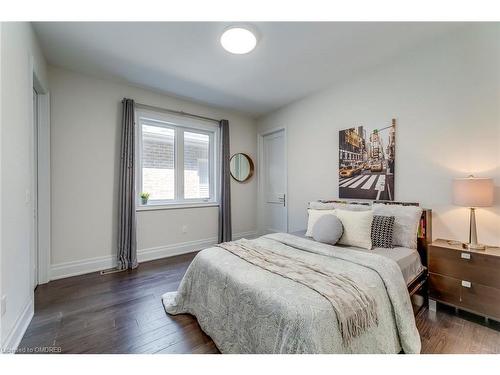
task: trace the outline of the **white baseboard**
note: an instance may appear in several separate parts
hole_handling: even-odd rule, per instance
[[[54,280],[78,275],[89,273],[111,268],[115,266],[115,259],[110,256],[106,256],[102,257],[98,257],[81,260],[76,261],[53,264],[50,267],[50,280]]]
[[[201,250],[205,248],[209,247],[217,243],[217,238],[213,238],[205,239],[201,240],[191,241],[164,246],[138,250],[137,255],[138,261],[139,263],[183,254]]]
[[[51,265],[50,274],[50,280],[54,280],[74,276],[98,271],[115,267],[116,265],[116,260],[114,256],[99,257],[76,261],[60,263]],[[217,238],[214,237],[205,239],[185,242],[163,246],[138,250],[137,254],[138,262],[144,262],[184,254],[200,250],[211,246],[217,243]],[[253,231],[237,233],[233,235],[233,240],[244,238],[253,238],[257,236],[257,232]]]
[[[28,303],[23,310],[21,314],[16,321],[11,331],[8,335],[2,347],[2,353],[14,353],[17,349],[32,319],[34,314],[34,306],[33,301],[31,297]]]
[[[243,238],[250,239],[258,237],[258,235],[257,231],[247,231],[249,232],[244,232],[233,234],[232,239],[235,240],[241,239]]]

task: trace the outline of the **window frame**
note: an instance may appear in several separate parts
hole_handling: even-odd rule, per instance
[[[219,155],[220,141],[220,135],[219,126],[214,123],[189,117],[162,112],[142,109],[136,109],[135,124],[136,122],[136,146],[137,150],[136,157],[136,210],[140,211],[147,210],[215,206],[219,206],[218,197],[218,178],[220,171]],[[143,150],[143,137],[142,124],[157,126],[174,130],[174,174],[175,178],[174,189],[174,199],[168,200],[149,200],[148,205],[143,205],[140,196],[143,186],[142,156]],[[184,132],[191,132],[201,134],[209,135],[209,198],[184,198]]]

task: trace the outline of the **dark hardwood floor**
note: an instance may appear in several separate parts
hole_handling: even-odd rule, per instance
[[[179,256],[141,264],[137,270],[101,276],[95,273],[54,281],[38,287],[35,292],[35,315],[19,347],[19,353],[57,352],[64,353],[218,353],[217,348],[209,337],[202,332],[195,318],[185,315],[172,317],[165,313],[160,298],[163,293],[176,290],[194,254]],[[500,353],[500,323],[491,322],[487,326],[481,318],[439,305],[437,314],[424,309],[417,315],[417,325],[421,335],[423,353]]]

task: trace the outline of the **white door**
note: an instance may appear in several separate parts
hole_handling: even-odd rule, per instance
[[[32,262],[32,275],[33,273],[32,286],[34,290],[38,284],[38,116],[38,95],[35,89],[33,89],[33,140],[32,145],[33,159],[32,194],[33,216],[32,247],[31,246],[32,256],[31,255]]]
[[[262,161],[261,165],[262,187],[261,203],[262,207],[262,229],[264,233],[281,232],[288,232],[286,182],[287,171],[286,158],[286,153],[285,130],[282,129],[262,136]]]

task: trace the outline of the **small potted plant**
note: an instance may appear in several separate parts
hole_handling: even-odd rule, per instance
[[[144,192],[143,192],[140,194],[141,200],[142,205],[147,205],[150,195],[150,193]]]

